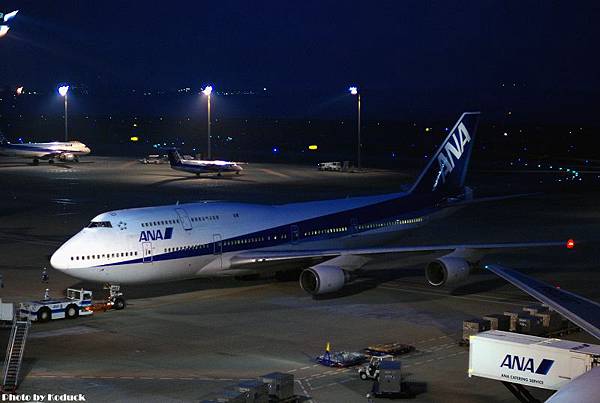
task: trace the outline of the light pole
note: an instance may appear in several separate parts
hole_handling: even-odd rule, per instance
[[[207,159],[210,160],[211,158],[211,95],[213,88],[211,85],[205,87],[203,91],[202,90],[203,94],[207,96],[207,127],[208,131],[207,150]]]
[[[357,86],[349,87],[349,92],[353,95],[357,95],[357,154],[357,168],[361,170],[361,150],[362,146],[361,141],[361,97]]]
[[[64,86],[60,86],[58,89],[59,94],[64,98],[64,118],[65,138],[65,142],[69,141],[68,140],[68,93],[69,87],[70,86],[66,85]]]

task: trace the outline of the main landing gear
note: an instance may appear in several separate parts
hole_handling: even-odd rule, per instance
[[[105,284],[103,288],[109,291],[108,302],[112,307],[112,309],[119,310],[123,310],[126,306],[126,301],[123,294],[120,290],[120,285]]]

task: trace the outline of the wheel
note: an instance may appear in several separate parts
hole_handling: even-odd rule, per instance
[[[113,309],[117,310],[121,310],[125,308],[126,306],[126,302],[124,298],[120,297],[116,297],[113,302],[114,302]]]
[[[51,310],[48,307],[44,307],[37,311],[37,318],[39,322],[47,322],[51,320],[52,316]]]
[[[78,317],[79,315],[79,308],[75,305],[72,304],[72,305],[67,306],[65,310],[65,318],[68,319],[73,319]]]
[[[79,158],[78,157],[74,157],[74,162],[78,163],[79,162]]]
[[[48,162],[50,164],[54,164],[54,160],[53,159],[49,159]]]
[[[220,177],[222,176],[221,172],[218,172],[217,176]]]
[[[35,158],[34,160],[33,158],[33,165],[39,165],[39,159]]]
[[[240,171],[236,171],[236,174],[239,175],[240,175]]]
[[[367,374],[364,372],[360,372],[360,374],[359,375],[361,380],[367,380],[368,378]]]

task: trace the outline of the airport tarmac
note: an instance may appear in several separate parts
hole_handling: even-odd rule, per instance
[[[499,382],[467,377],[468,349],[458,346],[463,320],[530,304],[532,299],[489,273],[477,273],[461,285],[438,289],[425,285],[422,256],[391,261],[387,258],[371,266],[370,276],[327,298],[314,298],[302,291],[296,281],[209,279],[123,288],[129,303],[125,310],[95,314],[91,317],[34,325],[27,345],[21,393],[84,393],[88,401],[134,401],[155,402],[196,401],[217,396],[224,387],[274,371],[289,372],[296,376],[296,393],[316,402],[365,402],[371,383],[359,380],[355,369],[334,369],[316,365],[313,360],[330,341],[334,350],[358,350],[374,343],[397,341],[414,344],[418,350],[402,358],[405,377],[418,393],[417,402],[509,402],[515,399]],[[266,203],[277,203],[393,192],[412,182],[416,171],[370,171],[363,173],[318,172],[314,167],[268,164],[248,164],[242,175],[200,177],[171,170],[168,165],[142,165],[133,159],[90,157],[78,163],[33,166],[20,159],[0,159],[0,257],[0,269],[6,286],[0,292],[3,301],[19,301],[40,298],[47,286],[55,296],[68,286],[92,288],[96,294],[103,292],[98,284],[84,284],[51,269],[49,285],[41,283],[41,267],[49,265],[47,256],[97,214],[107,210],[210,199]],[[592,244],[597,238],[600,210],[597,203],[599,192],[566,192],[563,187],[554,191],[545,186],[545,192],[518,199],[472,205],[449,217],[403,235],[397,242],[407,245],[561,240],[569,238],[592,241],[573,250],[543,249],[490,255],[486,259],[512,267],[595,300],[600,300],[600,263]],[[474,172],[467,180],[483,193],[538,192],[538,178],[532,176]],[[532,393],[541,400],[551,393],[536,388]],[[568,337],[596,342],[582,332]]]

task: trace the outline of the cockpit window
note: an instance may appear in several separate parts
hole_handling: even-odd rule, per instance
[[[96,222],[92,221],[88,226],[88,228],[95,228],[99,227],[108,228],[112,228],[111,222],[109,221],[100,221]]]

